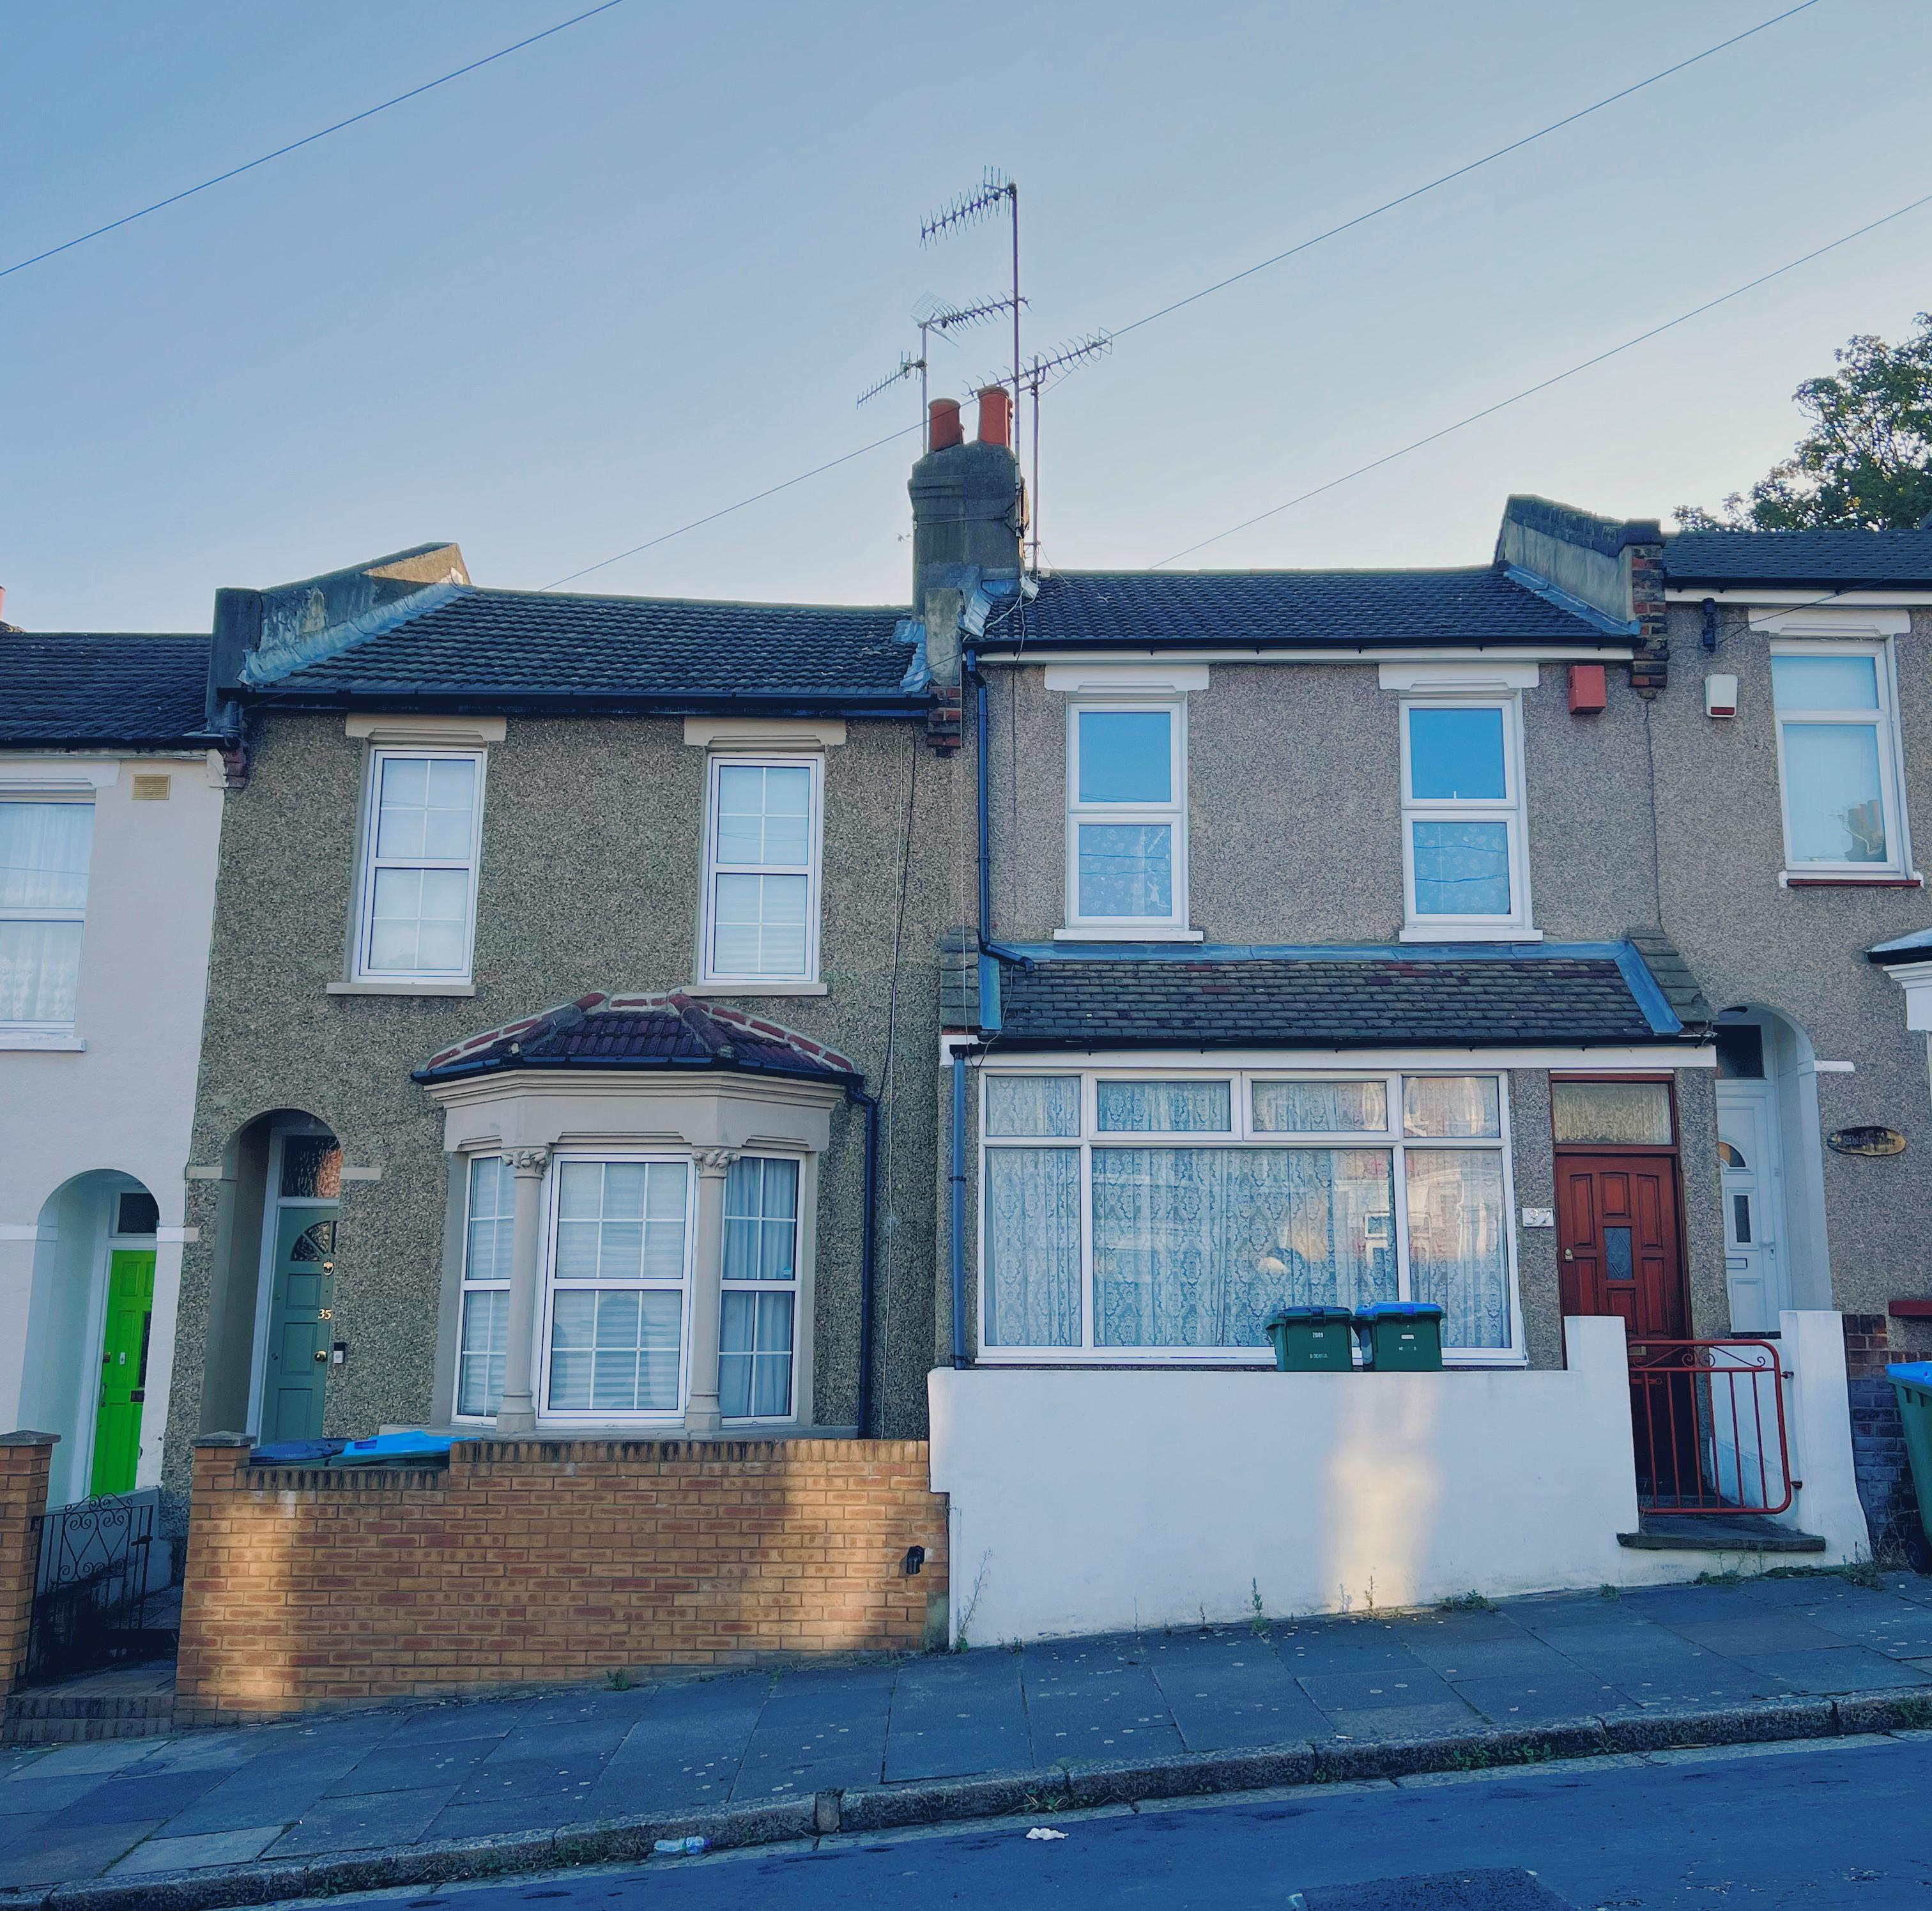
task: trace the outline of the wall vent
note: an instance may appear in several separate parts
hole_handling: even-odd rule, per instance
[[[165,801],[170,800],[171,791],[171,778],[169,775],[159,773],[135,773],[131,778],[131,796],[134,801]]]

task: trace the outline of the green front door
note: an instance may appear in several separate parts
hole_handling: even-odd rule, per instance
[[[90,1492],[95,1495],[126,1493],[134,1490],[136,1475],[151,1324],[156,1257],[154,1250],[116,1250],[111,1255]]]
[[[332,1300],[335,1222],[330,1208],[303,1204],[283,1206],[278,1215],[260,1438],[266,1442],[311,1439],[321,1436],[332,1328]]]

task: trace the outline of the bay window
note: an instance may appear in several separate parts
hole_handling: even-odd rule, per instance
[[[1156,1074],[1105,1070],[983,1073],[981,1346],[985,1356],[1255,1362],[1267,1347],[1264,1322],[1282,1305],[1363,1306],[1396,1300],[1432,1302],[1444,1308],[1444,1344],[1452,1363],[1520,1358],[1510,1237],[1505,1097],[1496,1075],[1309,1074],[1269,1071]]]
[[[1408,940],[1435,932],[1457,939],[1527,928],[1530,921],[1522,808],[1519,701],[1509,696],[1492,699],[1414,699],[1402,706],[1402,818]]]
[[[507,1340],[514,1202],[514,1176],[508,1161],[497,1156],[479,1156],[468,1162],[463,1273],[454,1410],[460,1418],[484,1418],[495,1414],[502,1400]]]
[[[1184,700],[1158,703],[1073,704],[1068,707],[1067,926],[1116,932],[1142,929],[1155,934],[1188,928]]]
[[[596,1158],[560,1155],[554,1163],[542,1408],[548,1415],[676,1417],[683,1409],[686,1304],[694,1234],[693,1167],[688,1156]]]
[[[797,1160],[743,1156],[731,1163],[726,1178],[719,1352],[719,1411],[724,1419],[788,1419],[793,1412],[800,1166]]]
[[[28,800],[0,798],[0,1034],[48,1037],[71,1030],[75,1020],[81,950],[89,878],[94,810],[90,801]]]
[[[1898,779],[1898,742],[1888,657],[1882,646],[1826,642],[1774,645],[1772,661],[1787,868],[1794,872],[1864,875],[1906,873],[1906,857]]]

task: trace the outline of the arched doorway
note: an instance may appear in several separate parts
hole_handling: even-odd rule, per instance
[[[1762,1005],[1744,1004],[1724,1010],[1718,1021],[1717,1102],[1731,1324],[1733,1333],[1775,1332],[1783,1309],[1829,1307],[1831,1302],[1830,1264],[1824,1216],[1822,1151],[1814,1048],[1802,1027],[1781,1012]]]
[[[278,1110],[257,1118],[236,1133],[226,1151],[223,1251],[218,1268],[202,1407],[204,1428],[242,1427],[267,1443],[316,1438],[322,1434],[332,1352],[336,1220],[340,1192],[341,1147],[328,1124],[302,1110]]]
[[[146,1412],[152,1333],[159,1209],[153,1194],[132,1175],[102,1168],[73,1177],[46,1199],[38,1216],[21,1397],[22,1424],[62,1436],[52,1458],[49,1503],[64,1504],[94,1495],[128,1493],[136,1487],[144,1450],[158,1446],[163,1429]]]

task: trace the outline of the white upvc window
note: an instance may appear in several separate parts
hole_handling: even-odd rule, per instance
[[[1433,697],[1406,699],[1401,706],[1401,768],[1406,940],[1424,939],[1432,932],[1446,939],[1507,938],[1511,931],[1528,932],[1532,922],[1522,766],[1520,700],[1510,694],[1500,697]]]
[[[818,981],[824,760],[820,756],[713,756],[710,760],[706,809],[700,979],[706,983],[813,983]]]
[[[0,1036],[50,1036],[71,1033],[74,1024],[90,867],[94,808],[90,800],[0,797]]]
[[[726,1180],[719,1348],[720,1414],[726,1420],[784,1420],[794,1418],[801,1163],[797,1159],[746,1155],[731,1163]]]
[[[1143,702],[1110,698],[1105,701],[1070,703],[1067,716],[1066,927],[1118,933],[1140,928],[1156,934],[1189,928],[1185,699]]]
[[[357,924],[352,973],[356,981],[462,983],[470,980],[484,790],[484,753],[479,750],[378,748],[370,751]]]
[[[1901,795],[1900,750],[1891,651],[1885,644],[1780,641],[1771,646],[1786,868],[1794,874],[1873,877],[1908,873],[1909,850]]]
[[[454,1413],[461,1419],[489,1419],[497,1413],[503,1390],[508,1334],[514,1178],[508,1160],[496,1156],[471,1157],[467,1170],[461,1306]]]
[[[550,1172],[539,1412],[554,1420],[674,1420],[683,1412],[687,1388],[688,1297],[695,1222],[693,1164],[688,1154],[556,1154]]]
[[[1521,1364],[1523,1343],[1516,1278],[1506,1078],[1495,1073],[1163,1069],[982,1070],[979,1345],[986,1360],[1243,1365],[1265,1358],[1265,1320],[1280,1306],[1414,1300],[1442,1306],[1444,1359],[1450,1364]]]

